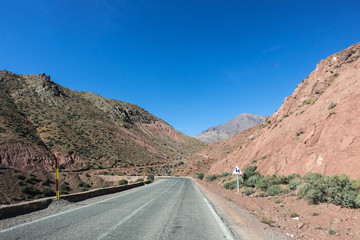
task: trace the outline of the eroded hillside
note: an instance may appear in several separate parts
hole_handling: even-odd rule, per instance
[[[344,173],[354,177],[360,177],[360,171],[358,167],[360,151],[360,44],[358,43],[321,61],[310,75],[300,83],[292,94],[284,100],[283,104],[275,114],[267,119],[261,126],[248,130],[222,142],[212,144],[206,149],[192,156],[187,168],[184,168],[183,173],[190,173],[198,171],[206,171],[209,166],[209,173],[220,173],[232,170],[236,164],[243,168],[252,165],[257,165],[263,174],[271,174],[275,173],[282,174],[317,172],[325,174],[339,174]]]
[[[62,168],[72,170],[112,168],[127,169],[134,171],[139,167],[147,166],[153,173],[166,174],[171,173],[171,168],[181,163],[187,155],[203,148],[204,144],[177,131],[164,121],[152,115],[140,107],[129,103],[108,99],[92,93],[74,91],[63,87],[51,81],[49,76],[43,75],[20,75],[1,70],[0,75],[0,162],[5,165],[26,171],[33,171],[39,169],[52,170],[53,166],[54,155],[58,156]]]

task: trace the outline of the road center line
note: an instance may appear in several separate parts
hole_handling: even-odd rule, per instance
[[[165,192],[176,184],[177,184],[179,180],[164,190],[154,198],[147,202],[143,205],[124,218],[115,225],[112,227],[107,231],[103,234],[101,235],[97,238],[98,240],[102,239],[112,232],[117,228],[130,219],[143,209],[145,207],[155,200],[156,199]]]

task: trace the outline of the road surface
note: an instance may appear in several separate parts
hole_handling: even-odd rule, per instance
[[[31,222],[0,231],[0,239],[76,239],[122,239],[126,240],[139,239],[164,239],[179,240],[204,239],[208,240],[233,239],[232,234],[224,224],[209,203],[191,180],[186,178],[166,178],[146,186],[126,192],[120,195],[98,202]]]

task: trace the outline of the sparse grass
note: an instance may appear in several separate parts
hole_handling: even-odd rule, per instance
[[[237,186],[237,182],[236,180],[232,180],[234,181],[227,182],[223,185],[224,187],[225,188],[229,190],[235,189]]]
[[[217,179],[218,176],[214,174],[215,175],[210,175],[206,176],[206,180],[209,182],[211,182]]]
[[[147,176],[147,180],[153,182],[155,177],[153,174],[148,174]]]
[[[49,186],[49,185],[51,182],[52,181],[48,178],[46,178],[42,183],[43,186]]]
[[[338,232],[334,229],[329,229],[328,232],[330,235],[334,235]]]
[[[292,210],[291,209],[287,209],[286,211],[286,215],[291,218],[299,217],[299,214],[298,214]]]
[[[273,221],[272,221],[271,217],[270,217],[263,215],[260,217],[260,222],[266,224],[270,226],[272,226]]]
[[[66,182],[62,182],[64,183],[60,184],[59,191],[60,194],[68,194],[70,192],[70,188],[68,183]]]
[[[255,191],[254,190],[253,188],[247,188],[243,190],[242,193],[248,196],[252,195]]]
[[[337,103],[331,102],[328,107],[328,110],[335,108],[337,105]]]
[[[129,182],[125,179],[122,179],[118,181],[118,184],[121,185],[127,185],[128,183]]]
[[[221,174],[220,173],[219,178],[223,178],[232,174],[229,172],[225,172]]]
[[[306,104],[307,105],[311,105],[317,101],[317,99],[315,98],[309,98],[311,99],[304,100],[303,105]]]
[[[303,134],[305,132],[302,131],[300,131],[296,133],[296,136],[299,136]]]
[[[200,172],[201,173],[197,173],[196,176],[198,179],[203,180],[203,179],[205,175],[204,173]]]

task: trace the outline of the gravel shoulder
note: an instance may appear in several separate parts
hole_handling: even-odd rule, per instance
[[[212,204],[222,219],[228,226],[236,238],[236,239],[251,240],[259,239],[264,240],[283,240],[292,239],[288,236],[284,235],[284,233],[273,228],[268,225],[262,223],[256,218],[247,211],[243,209],[228,198],[222,195],[216,188],[211,185],[206,185],[196,179],[193,180],[197,186],[206,196]]]

